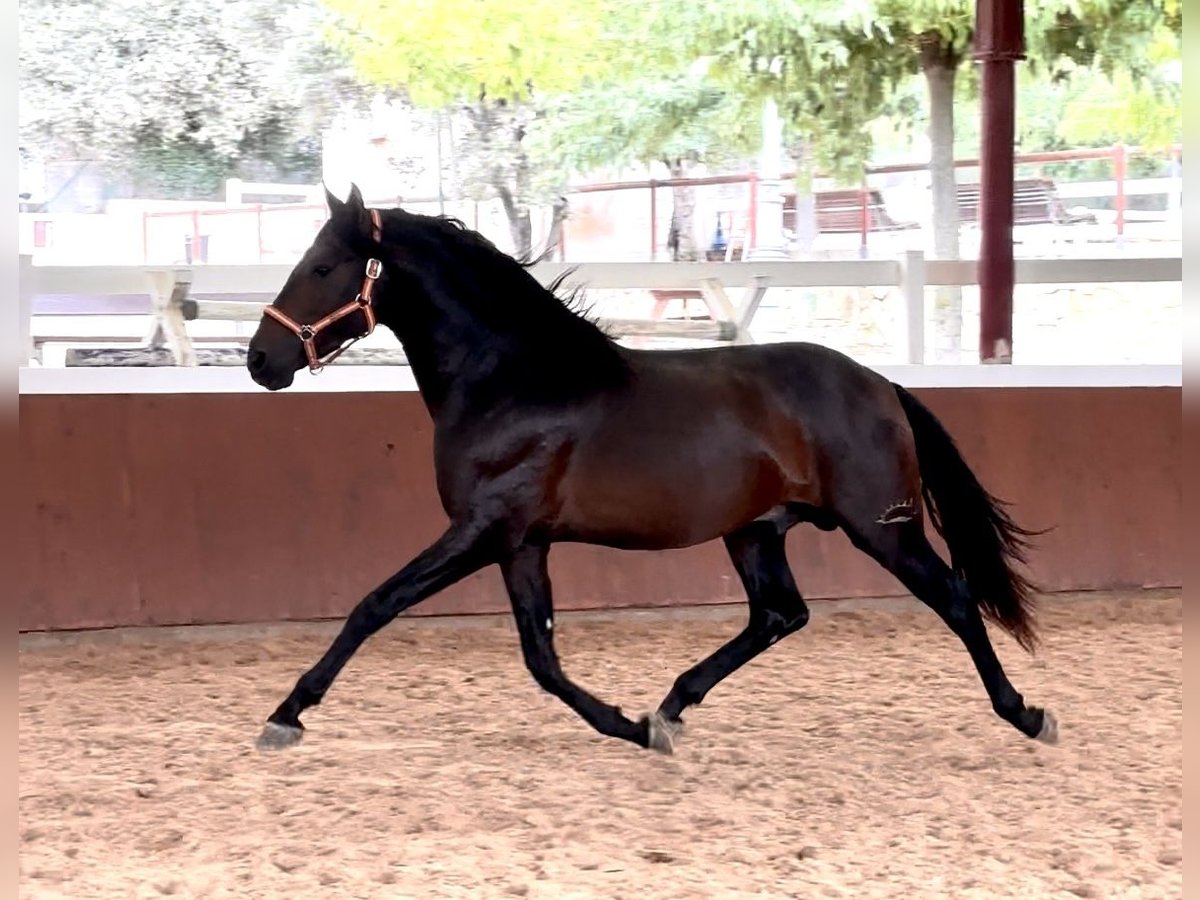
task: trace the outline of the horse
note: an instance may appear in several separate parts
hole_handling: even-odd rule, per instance
[[[304,366],[315,373],[380,324],[400,341],[433,426],[436,489],[450,523],[438,538],[356,603],[328,648],[267,719],[256,743],[261,750],[294,746],[303,736],[302,712],[322,702],[341,669],[367,639],[412,606],[486,566],[498,565],[518,631],[523,661],[537,686],[563,702],[599,734],[670,754],[683,732],[683,711],[699,705],[716,685],[810,620],[785,554],[785,535],[798,524],[845,532],[853,546],[891,573],[962,641],[998,717],[1029,738],[1055,744],[1059,727],[1051,712],[1026,703],[1007,677],[989,638],[985,618],[1034,654],[1038,641],[1033,582],[1020,569],[1036,533],[1022,528],[977,479],[939,419],[903,387],[831,348],[803,342],[661,350],[625,348],[602,329],[559,277],[545,286],[531,273],[533,263],[509,255],[455,218],[368,207],[355,184],[344,202],[325,189],[330,215],[265,312],[247,347],[246,365],[253,382],[270,391],[286,389]],[[631,719],[567,677],[553,640],[554,607],[547,555],[555,542],[580,542],[626,550],[669,550],[722,539],[748,600],[748,621],[737,635],[678,676],[656,709]],[[930,545],[924,525],[926,512],[952,557],[948,565]]]

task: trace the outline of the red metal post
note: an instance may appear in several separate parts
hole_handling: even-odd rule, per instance
[[[656,183],[652,178],[649,183],[650,199],[650,261],[656,261],[657,255],[657,198]]]
[[[1015,62],[1024,57],[1024,19],[1023,0],[976,0],[975,58],[982,63],[982,100],[980,164],[981,172],[980,229],[981,235],[978,274],[981,312],[979,349],[981,363],[1012,363],[1012,312],[1014,265],[1012,237],[1013,217],[1015,115]]]
[[[1126,200],[1127,154],[1125,144],[1119,143],[1113,149],[1113,164],[1115,184],[1115,193],[1114,202],[1116,226],[1117,239],[1124,237],[1127,204]]]

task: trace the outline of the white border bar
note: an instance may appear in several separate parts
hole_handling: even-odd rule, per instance
[[[887,286],[900,284],[903,260],[885,258],[865,260],[746,261],[734,262],[615,262],[539,263],[531,271],[543,284],[560,275],[567,275],[567,284],[579,284],[592,289],[659,289],[694,288],[704,279],[718,280],[726,288],[747,287],[764,278],[771,287],[788,288],[802,287]],[[190,271],[192,294],[234,294],[269,302],[285,284],[294,266],[277,264],[219,265],[171,267],[34,265],[30,270],[34,294],[149,294],[149,273],[156,271]],[[1080,258],[1016,258],[1014,278],[1017,285],[1048,284],[1169,283],[1182,281],[1182,257],[1114,257]],[[929,286],[952,285],[967,287],[978,285],[978,260],[970,259],[949,261],[925,259],[925,284]]]
[[[907,387],[981,388],[1088,387],[1182,387],[1182,365],[1049,366],[1037,365],[898,365],[870,367],[884,376]],[[269,393],[252,381],[243,367],[180,367],[44,368],[32,367],[19,369],[19,394],[118,394]],[[315,376],[301,370],[287,392],[409,392],[417,390],[411,370],[403,366],[334,366]]]

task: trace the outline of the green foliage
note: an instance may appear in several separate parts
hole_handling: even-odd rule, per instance
[[[756,119],[764,99],[775,99],[785,124],[785,139],[789,144],[804,143],[816,167],[855,182],[872,149],[866,125],[888,109],[891,93],[906,75],[876,53],[876,41],[887,38],[869,23],[848,27],[846,21],[866,11],[867,2],[835,3],[824,0],[803,5],[781,0],[758,0],[745,4],[705,5],[672,0],[655,5],[640,33],[658,41],[638,55],[662,65],[682,68],[702,59],[709,78],[743,110]]]
[[[520,5],[492,0],[399,0],[383,5],[367,0],[322,0],[337,18],[327,37],[349,54],[361,79],[402,94],[416,106],[449,110],[459,127],[455,150],[459,192],[478,199],[499,197],[506,210],[517,256],[530,252],[530,205],[551,200],[565,187],[565,171],[549,156],[533,161],[528,137],[544,120],[547,99],[583,87],[609,68],[627,46],[626,37],[613,28],[617,0],[597,3],[580,0],[528,0]]]
[[[535,97],[572,90],[603,70],[621,49],[622,39],[609,31],[609,4],[587,0],[526,0],[520,4],[493,0],[398,0],[383,5],[373,0],[324,0],[325,5],[337,15],[337,22],[326,32],[330,40],[350,53],[360,77],[369,82],[402,90],[418,106],[439,107],[486,98],[526,103]]]
[[[220,193],[229,171],[227,157],[214,151],[211,147],[197,144],[186,137],[165,141],[158,135],[144,134],[139,141],[124,167],[130,193],[136,196],[170,197],[174,199],[207,199]]]
[[[20,45],[20,134],[23,145],[39,147],[44,156],[64,155],[97,162],[119,181],[148,183],[167,196],[203,196],[215,192],[222,179],[247,168],[279,176],[290,171],[312,171],[320,162],[316,144],[320,125],[355,88],[339,75],[335,59],[316,37],[317,6],[303,0],[282,13],[268,0],[213,0],[200,4],[169,0],[151,4],[132,0],[85,0],[69,4],[48,0],[27,0],[22,5]]]
[[[1074,143],[1103,143],[1122,139],[1162,144],[1178,131],[1178,86],[1161,75],[1179,56],[1181,9],[1178,0],[1026,0],[1026,61],[1019,66],[1022,108],[1037,107],[1033,117],[1044,117],[1044,126],[1032,131]],[[963,103],[978,97],[978,69],[970,63],[974,37],[974,1],[970,0],[879,0],[859,4],[845,16],[840,35],[870,35],[870,63],[892,93],[889,101],[868,103],[887,118],[911,112],[912,83],[905,78],[920,72],[924,42],[936,37],[939,49],[931,55],[958,70],[957,93]],[[977,132],[975,108],[968,104],[956,118],[960,129]],[[978,141],[956,141],[956,151],[976,152]]]
[[[1027,12],[1027,28],[1030,53],[1028,66],[1034,74],[1043,70],[1053,80],[1068,79],[1075,72],[1093,67],[1110,76],[1121,70],[1139,76],[1149,73],[1153,65],[1145,49],[1149,41],[1163,34],[1180,35],[1181,21],[1175,0],[1034,0]]]
[[[560,160],[549,154],[540,154],[531,137],[538,133],[546,117],[545,111],[532,103],[498,100],[461,105],[456,113],[455,170],[451,185],[459,195],[479,201],[497,197],[520,211],[535,203],[548,203],[561,194],[566,182],[566,174]]]
[[[702,162],[714,168],[742,160],[757,148],[761,140],[759,111],[749,106],[744,98],[716,85],[697,72],[669,78],[652,78],[586,88],[573,94],[560,96],[549,102],[539,127],[532,136],[531,149],[540,160],[553,160],[579,172],[610,165],[646,164],[658,160],[674,170],[688,163]]]

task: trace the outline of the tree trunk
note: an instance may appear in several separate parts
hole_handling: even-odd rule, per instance
[[[815,194],[813,188],[815,173],[814,162],[806,141],[798,140],[793,147],[793,155],[795,163],[795,236],[793,256],[801,259],[811,257],[819,231],[817,220]]]
[[[544,247],[537,261],[552,259],[558,248],[561,240],[563,229],[563,224],[567,216],[568,208],[568,199],[564,196],[557,197],[552,206],[550,227]]]
[[[929,103],[930,176],[932,200],[933,254],[936,259],[952,260],[960,257],[957,183],[954,162],[954,100],[955,82],[960,56],[944,44],[939,36],[931,33],[921,36],[921,68],[926,80]],[[935,357],[938,361],[959,362],[962,346],[962,289],[955,287],[943,287],[936,290],[934,307],[935,323]]]
[[[508,221],[513,248],[513,256],[520,260],[529,260],[532,250],[532,227],[530,211],[525,205],[517,203],[508,185],[503,183],[493,184],[500,199]]]
[[[471,119],[478,138],[486,149],[496,154],[497,163],[490,165],[486,178],[500,200],[508,222],[512,244],[512,255],[519,260],[529,260],[532,252],[532,222],[528,205],[529,161],[523,149],[524,127],[518,118],[505,122],[501,113],[506,107],[502,101],[493,104],[481,96],[477,104],[467,105],[466,109]],[[506,151],[515,154],[513,171],[509,173],[498,161]],[[495,147],[497,138],[503,137],[501,130],[507,123],[512,129],[507,138],[512,142]]]
[[[696,200],[694,187],[686,186],[672,186],[672,213],[669,228],[668,244],[674,261],[695,261],[701,259],[700,247],[696,238],[695,221]],[[683,159],[665,160],[672,179],[687,178],[690,167],[690,161]]]
[[[512,130],[512,138],[517,151],[516,165],[514,174],[516,199],[515,203],[516,215],[509,215],[510,229],[513,239],[515,256],[522,261],[530,261],[533,247],[531,213],[529,208],[530,184],[531,176],[529,160],[524,148],[525,127],[519,116],[513,119]]]

